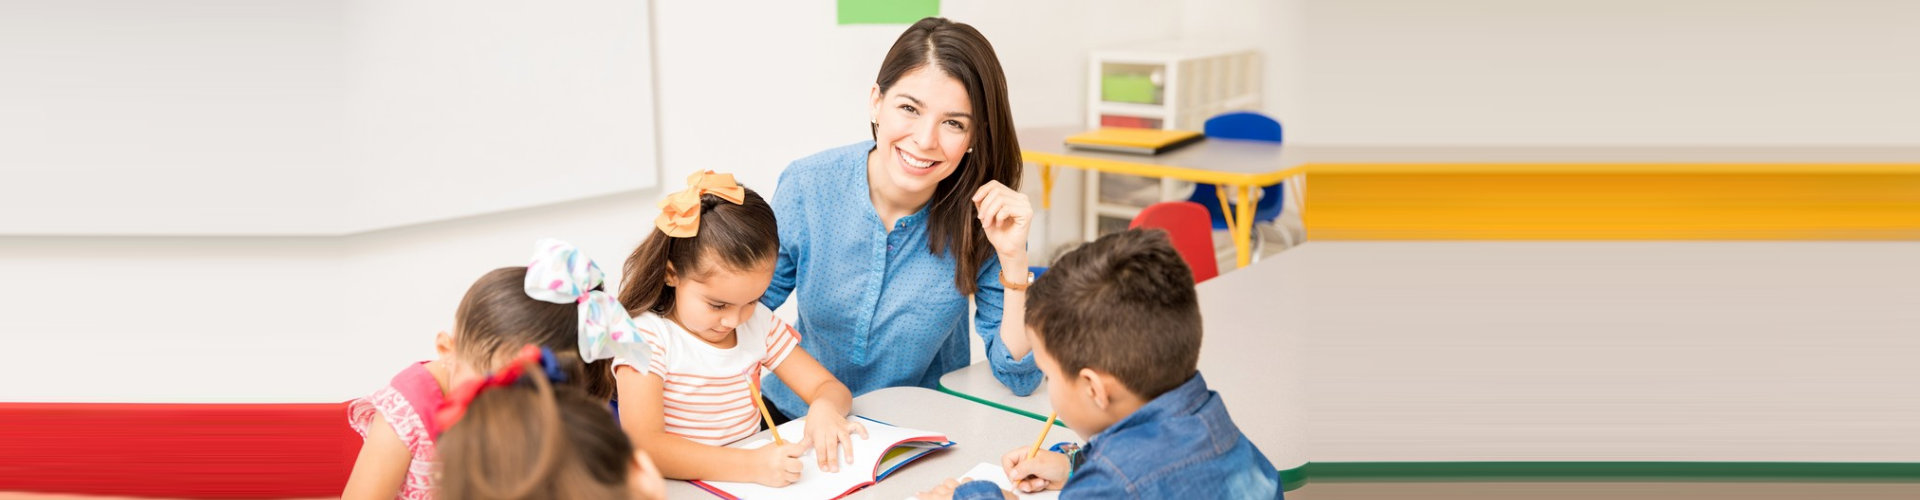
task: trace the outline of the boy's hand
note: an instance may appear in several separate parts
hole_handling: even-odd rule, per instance
[[[841,411],[829,404],[812,404],[805,420],[802,443],[814,449],[818,468],[826,472],[838,472],[843,461],[849,464],[853,462],[852,434],[857,434],[863,439],[868,438],[867,431],[862,424],[847,420]]]
[[[801,462],[797,457],[805,452],[806,446],[802,443],[791,443],[784,445],[777,445],[770,443],[754,450],[759,465],[756,472],[754,482],[771,487],[783,487],[797,481],[800,477],[803,467]]]
[[[1011,451],[1003,455],[1002,465],[1015,488],[1020,491],[1030,493],[1050,489],[1059,489],[1063,487],[1070,465],[1066,454],[1048,451],[1042,451],[1029,460],[1028,455],[1031,449],[1023,447]]]

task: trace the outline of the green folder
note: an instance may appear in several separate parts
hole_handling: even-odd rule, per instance
[[[1139,74],[1108,74],[1102,76],[1102,100],[1112,102],[1122,102],[1152,104],[1158,104],[1155,96],[1156,88],[1147,75]]]

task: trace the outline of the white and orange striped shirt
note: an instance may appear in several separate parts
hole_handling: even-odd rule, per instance
[[[734,330],[737,340],[733,348],[722,349],[706,343],[670,320],[650,312],[637,315],[634,320],[651,347],[652,354],[647,367],[635,366],[622,359],[615,359],[615,365],[625,364],[645,373],[659,374],[663,381],[664,431],[703,444],[724,445],[756,433],[761,417],[751,396],[749,382],[754,376],[772,373],[800,343],[799,333],[763,305],[755,304],[755,310],[749,319]]]

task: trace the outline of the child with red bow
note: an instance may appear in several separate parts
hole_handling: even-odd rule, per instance
[[[566,368],[565,380],[602,406],[608,405],[614,393],[611,368],[613,358],[646,360],[650,350],[619,303],[601,287],[604,277],[598,266],[568,243],[550,239],[538,241],[530,266],[502,268],[487,273],[471,286],[455,312],[453,331],[438,333],[434,343],[439,358],[410,365],[393,378],[388,386],[349,403],[349,424],[366,439],[342,496],[348,499],[432,499],[436,454],[436,436],[448,425],[435,417],[452,389],[505,366],[530,343],[568,361],[557,364]]]

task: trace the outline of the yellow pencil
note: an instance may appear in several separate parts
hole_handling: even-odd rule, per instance
[[[750,395],[756,408],[759,410],[768,426],[774,440],[775,445],[782,445],[786,444],[780,436],[768,409],[765,405],[758,388],[757,383],[749,380]]]
[[[1050,414],[1042,433],[1034,444],[1029,454],[1029,459],[1036,457],[1047,435],[1057,418],[1057,412]]]

